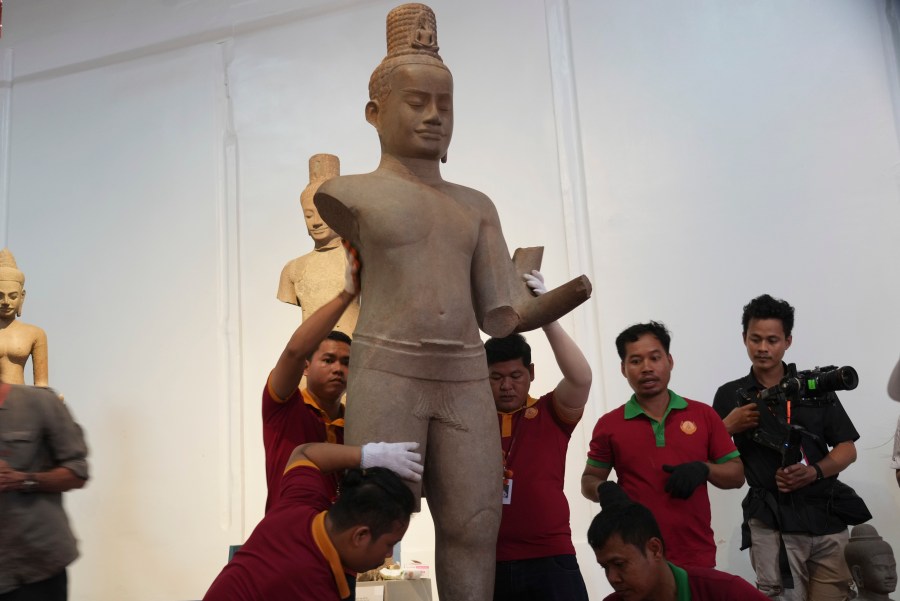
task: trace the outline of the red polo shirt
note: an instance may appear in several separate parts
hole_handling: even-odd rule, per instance
[[[675,579],[677,601],[766,601],[770,599],[752,585],[738,576],[712,569],[702,568],[690,568],[683,569],[668,563]],[[621,601],[623,597],[616,592],[606,597],[603,601]]]
[[[271,390],[268,380],[262,394],[263,439],[265,452],[268,493],[265,509],[267,513],[279,498],[280,484],[287,462],[296,446],[311,442],[326,442],[343,444],[344,439],[344,429],[343,406],[341,410],[341,416],[333,420],[320,408],[306,389],[295,391],[287,400],[282,400]],[[335,498],[337,487],[338,475],[329,475],[333,488],[331,498]]]
[[[706,484],[700,485],[688,499],[676,499],[664,491],[669,474],[662,469],[664,464],[673,465],[695,461],[724,462],[740,456],[719,415],[708,405],[683,398],[670,391],[670,402],[660,423],[644,413],[634,396],[625,404],[601,417],[594,429],[587,460],[594,467],[615,469],[620,487],[633,499],[648,507],[658,522],[664,539],[667,558],[677,565],[715,568],[716,547],[711,526],[711,513]]]
[[[203,601],[268,601],[278,599],[307,599],[319,601],[336,601],[349,596],[349,590],[337,552],[325,530],[324,520],[333,495],[331,482],[313,463],[304,460],[293,463],[286,471],[283,478],[281,499],[265,516],[242,547],[237,552],[212,584]]]
[[[571,541],[568,504],[563,490],[566,454],[571,435],[578,421],[568,422],[558,415],[555,409],[555,401],[552,392],[537,399],[529,397],[525,406],[512,413],[498,412],[506,470],[512,482],[510,503],[502,505],[502,516],[497,545],[497,561],[520,560],[566,554],[576,554]]]

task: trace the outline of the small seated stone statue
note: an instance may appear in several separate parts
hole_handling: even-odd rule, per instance
[[[24,284],[25,276],[18,268],[12,253],[6,248],[0,251],[0,382],[11,384],[26,384],[24,373],[27,361],[31,356],[33,371],[33,385],[38,386],[48,386],[48,359],[46,334],[41,328],[23,322],[17,319],[21,315],[25,296]]]
[[[897,582],[896,564],[892,548],[878,533],[874,527],[869,524],[863,524],[853,527],[849,541],[844,550],[845,559],[859,591],[857,601],[890,601],[889,594],[895,590]]]
[[[320,216],[313,200],[315,193],[324,182],[339,175],[340,166],[338,157],[330,154],[315,154],[309,160],[309,183],[300,195],[301,205],[309,236],[314,240],[314,250],[288,262],[282,270],[277,295],[278,300],[300,306],[303,320],[336,296],[343,289],[346,264],[345,254],[342,248],[340,236],[329,227]],[[359,299],[357,296],[347,308],[334,328],[352,336],[359,314]]]

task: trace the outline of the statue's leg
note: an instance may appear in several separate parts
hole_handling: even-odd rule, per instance
[[[420,442],[418,452],[425,458],[427,454],[427,438],[428,418],[414,409],[424,403],[427,395],[420,385],[420,381],[385,372],[357,367],[352,367],[348,378],[345,438],[347,444],[360,445],[370,442]],[[421,496],[421,483],[406,482],[416,496],[418,509],[418,500]]]
[[[498,422],[491,392],[487,379],[478,382],[440,383],[440,393],[431,400],[439,406],[429,428],[429,454],[426,462],[425,483],[436,530],[436,573],[439,596],[442,601],[486,601],[492,598],[495,567],[496,542],[501,513],[502,467]]]

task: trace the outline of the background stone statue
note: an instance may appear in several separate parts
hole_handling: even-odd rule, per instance
[[[888,595],[894,591],[897,583],[896,562],[891,546],[880,536],[874,527],[869,524],[863,524],[853,527],[849,541],[844,550],[845,558],[859,592],[857,599],[861,601],[890,601]]]
[[[481,192],[442,180],[439,163],[446,158],[453,127],[453,78],[439,55],[435,17],[429,6],[411,3],[393,9],[387,16],[388,54],[371,76],[365,116],[379,133],[381,162],[373,173],[333,178],[322,184],[314,200],[325,221],[360,252],[362,307],[351,351],[345,442],[355,445],[374,440],[419,442],[425,460],[424,487],[435,522],[437,587],[442,601],[485,600],[492,598],[497,532],[500,518],[502,475],[499,431],[479,326],[491,336],[503,336],[553,321],[590,297],[590,283],[584,276],[539,297],[532,296],[521,276],[540,266],[540,248],[519,252],[511,261],[493,202]]]
[[[339,157],[329,154],[315,154],[309,160],[309,183],[300,196],[301,206],[309,235],[314,241],[314,250],[288,262],[282,270],[277,294],[279,300],[301,307],[303,320],[333,298],[343,289],[346,261],[340,238],[321,218],[313,201],[314,195],[323,182],[339,175]],[[352,336],[359,314],[359,301],[357,297],[348,307],[334,328]]]
[[[25,279],[24,273],[19,270],[12,254],[7,248],[0,251],[0,382],[12,384],[25,384],[24,369],[30,355],[32,360],[33,374],[33,382],[35,386],[48,386],[48,361],[47,340],[45,332],[39,327],[21,322],[17,317],[21,316],[25,295],[24,285]]]
[[[899,359],[890,376],[887,388],[888,395],[893,399],[900,402],[900,361]]]

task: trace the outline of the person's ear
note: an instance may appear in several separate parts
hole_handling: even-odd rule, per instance
[[[308,370],[310,366],[310,361],[305,359],[304,364],[303,376],[308,378]]]
[[[652,537],[647,543],[645,547],[646,553],[648,556],[654,559],[664,559],[663,545],[662,541],[656,537]]]
[[[530,381],[534,381],[535,374],[534,369],[534,365],[532,362],[528,367],[529,377],[530,375]]]
[[[357,525],[351,529],[350,540],[355,547],[363,547],[368,545],[371,540],[371,530],[368,526],[362,525]]]
[[[791,348],[790,347],[792,343],[792,336],[787,336],[785,340],[786,340],[786,342],[785,349]]]
[[[378,120],[380,113],[380,108],[379,104],[377,100],[370,100],[365,107],[365,117],[367,122],[368,122],[377,129],[378,125]]]

